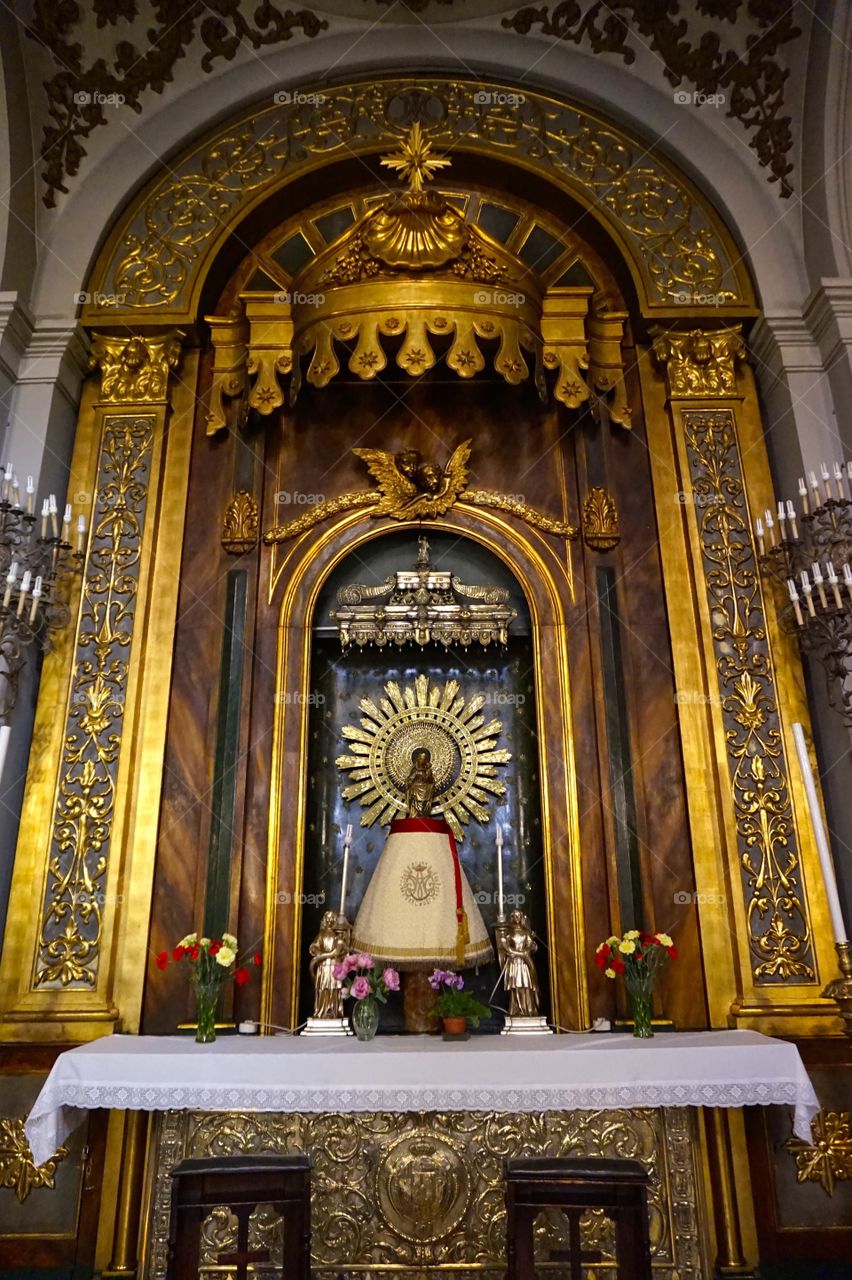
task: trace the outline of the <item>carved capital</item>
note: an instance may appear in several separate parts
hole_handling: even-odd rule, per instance
[[[670,397],[686,399],[731,397],[738,394],[736,379],[736,362],[746,358],[746,350],[742,337],[741,327],[737,325],[713,331],[698,329],[683,333],[657,330],[653,342],[653,351],[657,361],[665,367]]]
[[[588,546],[600,552],[611,550],[620,543],[620,535],[618,513],[613,498],[605,488],[593,487],[588,492],[583,503],[582,518],[583,537]]]
[[[149,404],[165,401],[167,394],[169,373],[180,363],[182,332],[175,330],[157,337],[136,335],[126,336],[94,335],[89,367],[101,369],[101,401],[112,404]]]

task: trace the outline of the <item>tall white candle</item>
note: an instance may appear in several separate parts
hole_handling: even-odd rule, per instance
[[[353,830],[352,825],[348,823],[344,837],[343,866],[339,914],[341,916],[345,916],[345,906],[348,872],[349,859]]]
[[[847,942],[849,937],[844,921],[840,903],[834,866],[819,803],[802,725],[794,722],[792,729],[816,841],[826,892],[833,931],[837,942]]]
[[[498,886],[498,917],[503,919],[504,913],[504,894],[503,871],[503,832],[502,825],[498,821],[496,829],[497,866]]]
[[[0,781],[2,781],[3,772],[11,731],[11,726],[4,724],[0,726]]]

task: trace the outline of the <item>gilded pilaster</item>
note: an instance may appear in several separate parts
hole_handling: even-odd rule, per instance
[[[820,998],[820,977],[831,972],[831,949],[824,893],[802,789],[788,737],[792,720],[806,716],[797,656],[777,625],[772,601],[764,597],[753,546],[751,507],[766,506],[769,478],[756,395],[739,327],[657,333],[652,353],[666,374],[663,388],[649,361],[643,368],[667,594],[684,600],[689,581],[694,633],[674,607],[672,622],[678,701],[689,778],[690,812],[698,888],[697,903],[705,955],[712,1020],[803,1032],[833,1012]],[[695,665],[696,644],[704,663]]]
[[[160,663],[171,648],[165,631],[157,665],[143,662],[143,649],[157,640],[177,585],[157,594],[157,609],[152,609],[157,571],[155,547],[169,554],[163,526],[174,523],[176,506],[168,501],[168,478],[185,485],[186,452],[192,417],[191,403],[182,417],[174,411],[182,393],[172,376],[181,358],[181,334],[94,337],[91,366],[99,372],[84,392],[69,491],[87,511],[90,526],[74,632],[45,662],[34,740],[42,748],[28,779],[10,905],[10,922],[0,975],[1,1038],[86,1039],[108,1031],[120,1020],[130,1030],[137,1023],[145,943],[135,956],[136,979],[118,983],[124,950],[147,921],[146,889],[134,872],[145,862],[137,813],[138,791],[152,784],[143,764],[148,727],[160,716],[159,737],[164,733],[164,715],[153,692],[159,680],[161,702],[167,694]],[[173,543],[179,545],[183,519],[183,502]]]

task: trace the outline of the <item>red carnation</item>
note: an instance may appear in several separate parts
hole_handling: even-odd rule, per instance
[[[260,954],[256,953],[253,958],[253,962],[256,966],[260,966],[262,963],[262,958]]]
[[[200,953],[200,949],[198,945],[194,945],[189,952],[191,961],[197,961],[199,957]]]
[[[167,966],[169,962],[169,954],[167,950],[163,950],[156,956],[156,963],[159,969],[164,970]]]
[[[668,955],[672,959],[678,959],[678,953],[676,947],[672,946],[666,948]]]
[[[603,948],[595,952],[595,962],[597,966],[602,969],[609,967],[610,961],[610,948]]]
[[[235,984],[241,986],[248,982],[250,978],[250,974],[248,969],[244,967],[240,967],[235,971],[234,978]]]
[[[222,944],[220,940],[214,940],[210,945],[208,949],[211,956],[215,956],[221,948]]]
[[[614,970],[616,974],[622,974],[625,970],[625,965],[619,956],[613,955],[610,967]]]
[[[187,949],[179,945],[175,947],[172,953],[172,957],[175,962],[181,961]]]

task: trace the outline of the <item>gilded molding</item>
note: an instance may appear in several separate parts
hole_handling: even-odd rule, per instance
[[[802,870],[772,663],[767,640],[767,626],[746,505],[743,475],[733,414],[727,409],[708,411],[684,409],[682,417],[712,631],[718,687],[722,710],[746,915],[746,928],[753,979],[757,985],[814,983],[816,979],[809,913],[802,881]]]
[[[211,386],[206,417],[207,435],[213,435],[228,426],[228,413],[226,400],[238,397],[244,393],[247,387],[247,348],[249,327],[244,316],[232,317],[206,316],[205,321],[210,327],[213,352]]]
[[[258,543],[259,514],[258,505],[252,494],[246,490],[239,490],[231,499],[224,514],[221,541],[222,548],[229,554],[242,555],[252,550]]]
[[[685,289],[699,300],[712,297],[713,310],[728,304],[754,306],[749,284],[726,230],[709,204],[673,169],[613,123],[524,87],[524,100],[508,118],[501,101],[505,86],[438,78],[398,77],[347,86],[323,84],[316,97],[254,111],[218,130],[151,184],[128,211],[95,270],[92,288],[124,297],[121,306],[110,308],[110,323],[127,312],[193,314],[193,299],[208,253],[226,228],[239,219],[243,206],[277,190],[282,182],[340,158],[374,154],[398,143],[412,119],[429,119],[428,139],[441,153],[453,150],[496,153],[569,189],[605,222],[631,262],[644,306],[671,309]],[[89,322],[106,315],[93,306],[85,314]]]
[[[54,1189],[57,1166],[69,1155],[67,1147],[62,1145],[40,1166],[35,1166],[24,1128],[26,1118],[0,1118],[0,1187],[13,1190],[19,1202],[23,1203],[35,1189]]]
[[[110,404],[150,404],[166,401],[169,375],[180,360],[182,334],[175,330],[161,337],[94,335],[89,367],[101,371],[101,401]]]
[[[666,369],[670,397],[687,399],[704,398],[718,399],[737,395],[736,364],[747,357],[740,326],[732,326],[719,330],[694,329],[684,334],[672,331],[657,332],[653,345],[654,356]]]
[[[601,487],[593,487],[588,492],[583,502],[582,519],[583,537],[588,546],[600,552],[611,550],[620,543],[620,536],[618,513],[613,499],[606,489]]]
[[[313,1266],[332,1272],[351,1266],[411,1280],[425,1269],[447,1268],[460,1277],[497,1276],[504,1271],[506,1226],[502,1166],[506,1156],[571,1154],[639,1159],[650,1173],[649,1214],[654,1273],[661,1280],[699,1280],[703,1274],[696,1141],[691,1115],[683,1109],[526,1114],[445,1112],[392,1114],[166,1113],[159,1118],[154,1147],[152,1205],[148,1227],[146,1280],[166,1280],[170,1170],[179,1159],[267,1152],[312,1152]],[[583,1247],[601,1251],[604,1268],[613,1264],[615,1247],[613,1225],[597,1213],[583,1221]],[[204,1226],[211,1247],[230,1248],[233,1226],[223,1215],[210,1215]],[[568,1234],[563,1223],[540,1223],[544,1247],[565,1249]],[[268,1217],[256,1220],[252,1237],[275,1250],[277,1242]]]
[[[852,1130],[850,1126],[850,1113],[826,1110],[821,1110],[811,1122],[812,1142],[808,1143],[794,1135],[783,1145],[795,1160],[797,1183],[818,1182],[828,1196],[833,1196],[837,1182],[852,1181]]]
[[[104,421],[91,534],[83,582],[81,607],[57,789],[32,988],[91,988],[97,979],[115,803],[116,782],[126,709],[130,650],[136,612],[142,539],[146,516],[155,427],[157,413],[108,415]]]

